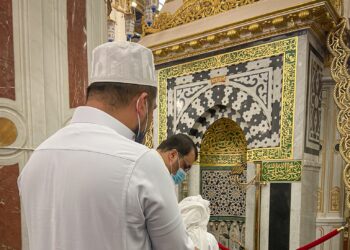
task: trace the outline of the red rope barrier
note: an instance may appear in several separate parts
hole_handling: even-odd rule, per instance
[[[231,250],[220,243],[218,243],[219,247],[219,249],[224,250]]]
[[[308,244],[297,249],[298,250],[307,250],[312,248],[318,245],[335,236],[341,231],[345,228],[344,227],[340,227],[342,228],[336,229],[318,239]]]

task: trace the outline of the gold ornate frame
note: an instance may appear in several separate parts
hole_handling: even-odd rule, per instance
[[[158,126],[159,136],[159,141],[163,141],[167,136],[167,79],[175,77],[183,76],[197,72],[241,63],[278,55],[283,55],[283,76],[282,99],[281,122],[281,131],[280,146],[278,147],[251,149],[247,151],[247,160],[250,162],[254,161],[279,160],[293,159],[294,123],[295,94],[296,76],[297,50],[298,38],[293,37],[285,39],[230,52],[198,60],[190,62],[167,67],[159,70],[158,75],[159,91],[158,95],[159,101],[159,122]]]
[[[346,164],[343,174],[343,180],[345,185],[346,195],[345,201],[348,208],[350,208],[350,75],[348,71],[348,61],[350,57],[350,49],[347,45],[344,39],[348,31],[346,28],[347,19],[343,18],[328,36],[327,44],[328,48],[332,55],[331,72],[332,77],[336,83],[334,91],[334,100],[339,110],[337,118],[337,127],[341,137],[340,142],[340,153]]]
[[[224,117],[217,120],[207,129],[204,135],[201,143],[200,160],[200,166],[233,166],[232,172],[236,174],[241,174],[244,169],[244,164],[246,164],[247,146],[247,142],[244,133],[239,125],[232,120]]]

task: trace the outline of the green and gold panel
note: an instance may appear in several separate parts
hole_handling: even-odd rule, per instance
[[[261,180],[263,181],[272,182],[292,182],[301,181],[302,162],[300,161],[275,161],[273,162],[262,162]]]
[[[246,161],[293,160],[293,133],[296,75],[298,37],[284,39],[236,50],[229,52],[163,68],[158,70],[159,96],[159,142],[163,141],[168,136],[175,133],[186,133],[192,136],[199,149],[204,135],[197,135],[192,131],[198,131],[197,123],[203,127],[203,132],[213,124],[209,119],[229,118],[237,123],[244,133],[247,141]],[[213,158],[209,153],[205,157]],[[231,165],[231,161],[222,165]],[[222,116],[216,116],[219,112]]]

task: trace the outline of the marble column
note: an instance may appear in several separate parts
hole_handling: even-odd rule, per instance
[[[24,213],[19,213],[20,209],[17,185],[17,178],[34,149],[48,137],[68,123],[76,106],[84,103],[91,52],[96,46],[106,41],[106,10],[104,1],[87,0],[79,1],[33,0],[29,1],[13,0],[0,1],[0,150],[0,249],[28,250],[29,246]],[[73,82],[72,88],[70,82],[71,78]]]
[[[191,196],[199,195],[200,193],[200,166],[196,164],[192,166],[192,167],[187,178],[188,178],[188,195]]]
[[[322,147],[320,156],[322,165],[321,168],[318,189],[316,229],[316,236],[320,237],[341,226],[345,222],[343,210],[344,206],[344,188],[342,180],[342,173],[344,166],[344,162],[339,152],[339,133],[337,132],[336,121],[336,117],[338,110],[333,99],[334,85],[332,81],[327,81],[328,77],[324,77],[322,99],[322,110],[321,143]],[[322,249],[326,250],[335,249],[342,249],[342,233],[337,236],[316,249]]]
[[[15,118],[10,115],[10,111],[7,104],[13,104],[16,100],[15,77],[14,54],[13,14],[12,13],[13,8],[12,4],[12,0],[4,0],[0,2],[0,90],[0,116],[0,147],[5,147],[15,143],[18,138],[17,133],[18,133]],[[19,165],[8,162],[5,164],[0,163],[0,249],[21,249],[21,225],[20,206],[19,195],[17,185],[17,180],[19,172]]]
[[[0,249],[14,249],[18,250],[21,249],[21,227],[20,208],[20,204],[17,185],[17,180],[19,172],[18,164],[4,166],[0,165],[0,227]]]
[[[12,6],[12,0],[2,0],[0,3],[0,65],[0,98],[8,98],[15,101],[15,84],[14,59],[13,36]]]
[[[85,104],[86,96],[86,90],[88,82],[87,50],[86,21],[86,0],[67,0],[67,18],[68,58],[69,86],[69,93],[70,107],[74,108]]]

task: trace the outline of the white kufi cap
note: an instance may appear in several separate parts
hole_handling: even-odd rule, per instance
[[[153,55],[149,49],[139,44],[125,41],[116,41],[102,44],[94,49],[92,55],[92,64],[91,75],[89,81],[89,85],[95,82],[114,82],[134,84],[141,85],[145,85],[157,87],[157,83],[155,73]]]

